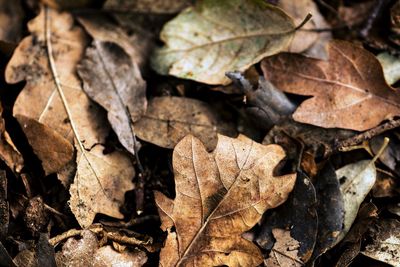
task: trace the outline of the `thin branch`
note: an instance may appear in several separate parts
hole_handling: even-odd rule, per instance
[[[400,127],[400,119],[392,119],[387,122],[383,124],[364,132],[344,140],[338,141],[334,144],[334,146],[333,150],[336,151],[345,151],[347,147],[354,146],[359,144],[367,140],[369,140],[376,136],[377,136],[389,130],[396,129],[394,128]]]

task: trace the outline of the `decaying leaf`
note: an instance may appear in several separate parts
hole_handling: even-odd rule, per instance
[[[396,267],[400,266],[400,257],[399,253],[400,249],[400,221],[393,219],[383,219],[378,221],[375,228],[371,229],[371,234],[373,239],[371,244],[367,245],[364,251],[362,251],[362,254],[375,259],[389,264]]]
[[[85,55],[78,67],[78,72],[84,83],[83,87],[88,96],[99,104],[108,111],[108,119],[114,131],[117,135],[121,143],[130,153],[135,154],[134,134],[132,130],[132,123],[138,120],[144,113],[147,105],[146,94],[146,82],[143,80],[138,67],[129,57],[122,48],[115,44],[94,40],[89,48],[86,49]]]
[[[397,57],[386,52],[385,52],[378,55],[377,58],[381,64],[383,69],[384,76],[387,83],[391,85],[397,82],[400,78],[400,59]]]
[[[219,135],[217,147],[212,153],[208,153],[202,143],[195,137],[188,135],[175,147],[173,155],[173,164],[175,172],[176,198],[172,200],[157,192],[155,196],[162,223],[162,230],[169,232],[165,245],[160,254],[160,265],[166,266],[256,266],[262,262],[262,256],[257,246],[242,238],[241,234],[251,228],[258,222],[265,211],[281,204],[285,201],[295,182],[295,173],[278,177],[273,176],[272,171],[280,161],[284,158],[285,154],[282,148],[276,145],[270,145],[266,146],[256,143],[242,135],[235,139]]]
[[[24,165],[24,161],[22,156],[14,144],[5,128],[5,122],[3,118],[2,117],[3,109],[1,105],[0,106],[0,159],[4,161],[10,169],[18,173],[20,172]]]
[[[277,124],[283,120],[287,119],[294,111],[296,109],[296,105],[290,101],[286,95],[272,84],[264,79],[263,77],[259,77],[258,82],[258,88],[255,89],[249,80],[240,72],[227,72],[226,76],[232,80],[236,86],[240,88],[240,92],[246,96],[246,111],[254,122],[259,125],[260,129],[269,128],[273,125]]]
[[[347,165],[337,170],[336,171],[336,175],[341,184],[340,189],[343,196],[344,204],[344,227],[342,231],[335,242],[337,243],[341,241],[350,229],[357,215],[360,206],[369,192],[372,188],[376,180],[376,170],[374,162],[370,160],[364,160],[351,164]]]
[[[77,150],[77,170],[71,190],[71,209],[82,227],[89,226],[97,211],[121,218],[118,205],[124,200],[124,191],[132,189],[133,168],[127,164],[130,160],[128,155],[116,152],[106,155],[102,153],[104,144],[110,128],[105,121],[104,114],[101,109],[91,102],[81,88],[81,83],[76,74],[76,66],[83,54],[87,38],[82,29],[74,24],[72,16],[67,13],[62,13],[46,8],[41,11],[39,15],[29,23],[30,36],[26,37],[18,46],[6,69],[6,78],[8,82],[16,82],[25,79],[27,83],[24,89],[17,98],[13,112],[15,117],[21,115],[39,122],[50,128],[71,142],[76,142]],[[47,131],[48,136],[40,136],[44,139],[53,138],[51,131]],[[115,186],[125,185],[118,188],[116,195],[112,196]],[[39,158],[43,161],[52,155],[47,153],[46,158]],[[32,148],[37,151],[41,148]]]
[[[148,61],[150,53],[154,46],[153,41],[153,36],[141,25],[134,25],[132,29],[126,30],[114,22],[108,17],[104,15],[94,14],[86,14],[85,16],[81,15],[78,19],[88,33],[97,41],[103,43],[113,43],[123,48],[124,52],[128,54],[134,65],[138,64],[141,70],[148,64]]]
[[[96,146],[85,156],[78,156],[78,161],[77,172],[74,181],[70,188],[70,206],[72,211],[83,228],[89,227],[97,213],[105,214],[116,218],[123,219],[123,214],[119,212],[119,207],[123,204],[125,192],[133,189],[132,179],[135,173],[131,160],[125,153],[117,151],[110,154],[104,154],[102,146]]]
[[[382,121],[400,114],[400,94],[392,88],[386,84],[380,64],[374,55],[363,49],[345,41],[332,41],[329,45],[329,61],[324,61],[307,58],[299,55],[286,53],[264,59],[262,65],[265,77],[283,91],[313,97],[304,101],[294,113],[293,118],[297,121],[327,128],[343,128],[361,131],[377,126]],[[375,112],[370,112],[372,108]],[[377,105],[381,108],[376,109]]]
[[[142,266],[147,260],[146,252],[138,251],[129,251],[117,252],[110,246],[99,247],[99,243],[95,234],[89,230],[85,230],[81,232],[82,238],[78,240],[72,237],[67,240],[63,246],[61,251],[56,254],[57,266],[62,267],[97,267],[120,266]]]
[[[281,9],[256,0],[223,0],[217,1],[205,0],[197,3],[195,7],[191,7],[185,10],[165,25],[160,35],[161,40],[165,42],[166,46],[156,51],[152,61],[153,68],[161,74],[168,74],[209,84],[226,84],[231,81],[224,74],[228,71],[244,71],[252,65],[265,57],[280,52],[288,46],[294,33],[294,23]]]
[[[312,14],[312,18],[303,27],[296,31],[295,35],[291,43],[288,51],[294,53],[299,53],[303,52],[307,55],[316,58],[324,59],[327,57],[325,49],[325,46],[332,37],[329,31],[322,32],[312,31],[318,29],[328,29],[329,25],[324,18],[319,12],[317,5],[311,0],[298,0],[294,1],[290,0],[280,0],[277,5],[290,15],[293,18],[296,25],[300,25],[309,12]]]
[[[269,258],[264,261],[264,265],[268,267],[298,267],[303,266],[303,262],[297,256],[300,243],[291,236],[289,230],[285,230],[277,228],[271,230],[276,242],[270,253]]]
[[[274,244],[274,239],[278,240],[273,232],[275,228],[289,229],[289,235],[300,243],[293,258],[297,259],[298,258],[304,263],[308,261],[312,254],[316,241],[318,225],[318,221],[316,209],[316,197],[315,190],[313,185],[307,176],[300,172],[297,175],[296,184],[287,201],[282,205],[263,217],[263,222],[260,224],[261,228],[260,233],[257,234],[256,241],[261,247],[267,250],[270,250]],[[272,257],[273,253],[271,251],[270,256]]]
[[[114,11],[116,10],[126,12],[131,12],[154,13],[176,13],[187,7],[195,1],[192,0],[107,0],[104,5],[104,9]]]
[[[344,202],[342,194],[341,195],[340,185],[332,165],[328,162],[318,176],[315,185],[317,198],[318,230],[315,247],[310,261],[315,261],[318,257],[336,244],[336,240],[343,229],[344,219]]]
[[[70,142],[52,129],[41,123],[33,119],[20,115],[15,115],[19,123],[35,153],[42,162],[42,166],[46,175],[57,172],[74,159],[74,147]]]
[[[134,124],[135,131],[139,138],[163,147],[169,148],[173,148],[182,138],[188,134],[192,134],[198,138],[204,143],[208,150],[212,150],[215,146],[217,142],[217,133],[228,135],[235,135],[236,132],[232,123],[224,122],[213,108],[206,103],[194,99],[179,97],[157,97],[149,101],[148,109],[145,115],[139,121]]]

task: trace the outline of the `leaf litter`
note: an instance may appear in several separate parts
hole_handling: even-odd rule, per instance
[[[0,79],[1,128],[0,151],[0,265],[8,266],[376,266],[376,261],[398,267],[399,131],[398,87],[399,3],[384,0],[350,2],[237,0],[210,1],[109,0],[105,1],[21,0],[12,2],[0,1],[0,56],[4,79]]]

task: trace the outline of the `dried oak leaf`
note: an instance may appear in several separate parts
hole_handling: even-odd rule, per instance
[[[156,51],[152,59],[152,66],[159,73],[165,75],[169,74],[182,78],[190,79],[207,84],[227,84],[231,82],[224,74],[228,71],[243,71],[267,56],[275,54],[286,48],[289,44],[295,31],[292,19],[278,8],[257,0],[223,0],[217,1],[205,0],[199,2],[193,7],[187,8],[176,17],[165,25],[160,35],[161,40],[165,42],[166,46]]]
[[[233,124],[224,121],[212,107],[206,103],[198,100],[181,97],[157,97],[149,101],[149,105],[146,114],[139,121],[134,124],[135,131],[138,137],[144,140],[166,148],[174,148],[179,141],[188,134],[192,134],[198,138],[204,143],[208,150],[212,150],[215,146],[217,142],[217,132],[227,135],[235,135],[236,133]]]
[[[382,121],[400,114],[400,94],[388,85],[385,81],[382,69],[377,59],[369,52],[348,42],[335,40],[330,42],[328,50],[330,60],[324,61],[312,59],[299,55],[286,53],[267,58],[262,63],[262,67],[265,77],[283,91],[313,97],[304,101],[294,113],[293,118],[297,121],[311,124],[326,128],[342,128],[363,131],[376,126]]]
[[[83,88],[89,97],[106,109],[108,113],[108,119],[112,127],[121,143],[130,153],[135,154],[135,141],[134,134],[132,130],[132,123],[138,120],[144,114],[147,105],[146,92],[146,82],[143,80],[137,64],[134,63],[121,47],[116,44],[107,42],[102,42],[95,39],[90,47],[87,48],[85,55],[78,66],[78,73],[83,81]]]
[[[264,265],[270,267],[299,267],[303,266],[303,262],[301,260],[297,255],[300,244],[297,240],[291,237],[289,230],[280,229],[276,228],[271,230],[276,242],[270,253],[269,258],[264,261]]]
[[[35,120],[47,126],[71,143],[75,143],[78,149],[76,158],[77,168],[73,184],[70,189],[71,197],[70,207],[82,227],[89,227],[97,211],[118,218],[124,217],[119,211],[118,205],[124,200],[124,192],[133,188],[132,179],[134,175],[134,168],[126,163],[131,160],[128,155],[120,152],[115,152],[105,155],[101,152],[109,131],[109,127],[103,112],[85,94],[76,73],[76,67],[83,54],[87,41],[87,37],[82,29],[74,24],[73,17],[67,13],[62,13],[45,7],[37,17],[27,24],[31,35],[22,40],[17,48],[6,69],[6,78],[8,82],[16,82],[26,80],[26,85],[16,100],[13,112],[16,117],[22,115],[27,118]],[[49,129],[42,137],[44,140],[54,137]],[[50,154],[40,160],[52,160]],[[33,147],[35,152],[41,149]],[[62,92],[64,100],[59,96]],[[92,191],[97,189],[96,194]]]
[[[249,230],[258,222],[265,211],[283,203],[294,186],[296,178],[296,174],[290,174],[278,177],[273,176],[273,170],[285,156],[283,149],[277,145],[270,145],[266,146],[256,143],[242,135],[235,139],[219,135],[216,149],[209,154],[202,143],[195,137],[188,135],[174,148],[173,161],[176,189],[176,196],[174,200],[169,199],[161,193],[156,192],[155,197],[162,223],[162,229],[168,233],[165,245],[160,254],[160,266],[257,266],[262,263],[263,257],[258,247],[251,242],[241,237],[242,233]]]

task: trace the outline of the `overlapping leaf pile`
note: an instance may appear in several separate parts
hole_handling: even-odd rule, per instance
[[[387,1],[328,4],[323,1],[205,0],[108,0],[104,1],[80,0],[0,1],[0,55],[5,79],[1,81],[0,132],[0,266],[359,266],[375,266],[376,261],[399,267],[400,131],[400,93],[396,87],[400,78],[399,29],[400,3]],[[382,14],[390,14],[390,21],[383,18]]]

